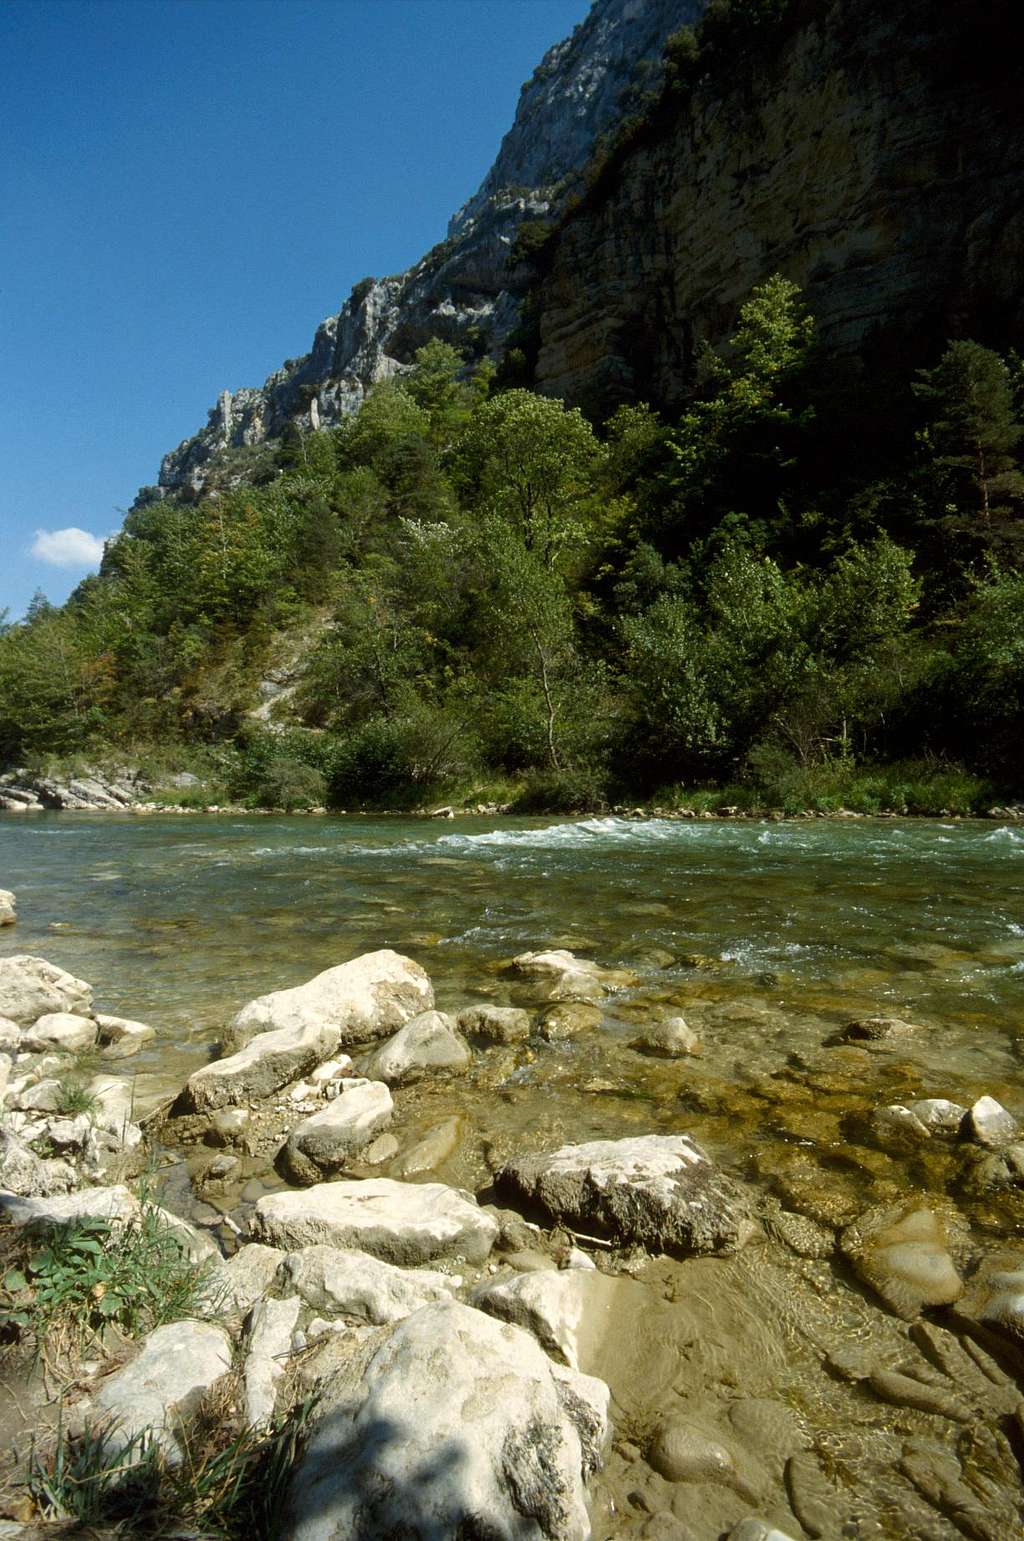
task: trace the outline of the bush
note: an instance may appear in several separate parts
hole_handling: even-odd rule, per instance
[[[272,760],[256,784],[252,799],[260,807],[278,808],[290,811],[318,806],[324,802],[328,783],[322,772],[303,762],[288,756]]]
[[[589,768],[559,771],[537,771],[531,774],[513,802],[511,811],[518,814],[557,812],[591,812],[603,810],[607,806],[605,782],[598,772]]]

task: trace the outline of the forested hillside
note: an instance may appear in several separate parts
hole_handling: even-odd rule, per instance
[[[964,339],[950,343],[930,368],[878,380],[886,428],[872,436],[848,416],[798,289],[774,275],[752,293],[726,346],[700,359],[696,390],[686,409],[666,420],[643,403],[620,407],[603,423],[497,376],[486,361],[467,379],[459,353],[436,339],[421,349],[407,377],[379,385],[344,424],[227,455],[202,496],[142,499],[92,577],[58,610],[41,601],[0,639],[0,753],[8,766],[73,755],[191,767],[223,795],[275,806],[409,806],[444,797],[503,797],[522,807],[591,807],[617,799],[693,804],[695,787],[722,787],[715,799],[768,807],[961,808],[1019,790],[1024,700],[1020,361]]]

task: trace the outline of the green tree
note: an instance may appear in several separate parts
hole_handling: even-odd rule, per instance
[[[1011,371],[996,353],[972,341],[951,341],[937,366],[919,372],[913,390],[928,409],[927,446],[935,453],[936,463],[951,472],[958,499],[971,505],[987,524],[995,512],[1004,512],[1024,495],[1024,477],[1018,469],[1015,453],[1024,429],[1017,417]]]

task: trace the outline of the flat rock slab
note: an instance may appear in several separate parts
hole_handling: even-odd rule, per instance
[[[0,1015],[10,1019],[23,1027],[30,1026],[41,1016],[50,1013],[68,1012],[85,1016],[91,1016],[93,991],[90,985],[42,958],[30,955],[17,955],[0,960]]]
[[[249,1427],[255,1427],[272,1419],[274,1415],[278,1385],[286,1369],[302,1303],[297,1297],[282,1299],[262,1299],[254,1306],[248,1336],[247,1353],[243,1374],[243,1404],[245,1424]]]
[[[345,1046],[388,1035],[414,1015],[434,1007],[433,989],[425,970],[412,960],[387,948],[358,957],[325,971],[299,986],[264,995],[247,1004],[236,1016],[228,1033],[232,1047],[238,1047],[258,1032],[323,1025],[337,1029],[336,1043]]]
[[[491,1315],[519,1326],[530,1332],[547,1352],[562,1363],[578,1369],[582,1349],[587,1342],[613,1328],[611,1313],[620,1282],[607,1277],[594,1269],[572,1268],[561,1270],[546,1268],[487,1283],[474,1291],[473,1304]]]
[[[256,1239],[291,1250],[319,1244],[356,1249],[401,1266],[414,1266],[442,1258],[461,1258],[477,1264],[487,1259],[498,1233],[498,1223],[471,1198],[442,1184],[416,1184],[377,1178],[357,1181],[320,1184],[300,1192],[293,1191],[267,1195],[256,1201],[251,1228]]]
[[[47,1229],[73,1224],[84,1218],[98,1218],[113,1222],[125,1222],[137,1219],[141,1213],[140,1203],[126,1186],[83,1188],[75,1192],[61,1196],[23,1198],[7,1192],[0,1192],[0,1218],[17,1228]]]
[[[295,1293],[312,1310],[324,1316],[345,1316],[376,1325],[399,1322],[424,1305],[451,1298],[460,1280],[432,1270],[406,1270],[361,1252],[320,1245],[286,1255],[276,1283],[281,1292]]]
[[[454,1030],[452,1019],[442,1012],[428,1011],[419,1014],[410,1020],[369,1058],[364,1067],[366,1075],[392,1085],[414,1081],[433,1071],[459,1072],[468,1069],[472,1059],[471,1051],[465,1041]]]
[[[292,1132],[283,1153],[284,1166],[293,1180],[305,1183],[314,1183],[341,1170],[350,1158],[390,1124],[393,1113],[393,1101],[387,1086],[379,1081],[351,1079],[343,1082],[341,1093],[320,1111],[303,1120]]]
[[[156,1329],[144,1341],[138,1356],[103,1383],[92,1400],[93,1411],[109,1415],[117,1421],[112,1436],[115,1448],[124,1448],[133,1436],[150,1429],[172,1462],[180,1461],[181,1453],[173,1434],[173,1422],[194,1412],[203,1394],[231,1369],[232,1354],[231,1337],[221,1328],[207,1323],[180,1321]]]
[[[897,1316],[911,1321],[926,1307],[953,1304],[965,1292],[953,1255],[964,1243],[966,1232],[955,1216],[928,1209],[911,1210],[879,1207],[868,1211],[843,1231],[839,1244],[859,1275]]]
[[[296,1470],[285,1531],[292,1541],[363,1541],[390,1536],[416,1541],[475,1536],[501,1541],[585,1541],[591,1534],[583,1483],[598,1463],[607,1432],[608,1390],[604,1383],[554,1365],[527,1333],[452,1301],[425,1307],[403,1321],[379,1347],[371,1344],[325,1388],[325,1414]]]
[[[740,1249],[756,1230],[747,1196],[737,1183],[717,1169],[701,1148],[686,1135],[650,1136],[613,1140],[601,1140],[520,1158],[506,1165],[497,1181],[540,1205],[552,1218],[584,1231],[599,1231],[625,1243],[638,1243],[651,1250],[672,1252],[727,1253]]]
[[[235,1054],[215,1061],[192,1074],[185,1085],[182,1100],[187,1110],[199,1112],[267,1098],[291,1081],[298,1079],[333,1055],[339,1044],[339,1028],[325,1022],[286,1026],[276,1030],[259,1033]]]

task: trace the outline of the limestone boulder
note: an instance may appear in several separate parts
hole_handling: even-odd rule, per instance
[[[147,1043],[156,1038],[155,1029],[145,1024],[113,1015],[97,1014],[98,1042],[103,1058],[113,1060],[133,1056]]]
[[[317,1244],[287,1255],[281,1265],[276,1284],[282,1292],[295,1293],[305,1305],[322,1316],[340,1316],[379,1325],[400,1321],[424,1305],[451,1298],[460,1280],[429,1269],[402,1269],[361,1252]]]
[[[208,1301],[211,1311],[218,1315],[245,1315],[270,1288],[286,1255],[283,1250],[255,1243],[242,1245],[232,1258],[219,1260],[209,1270],[205,1278],[204,1295]]]
[[[230,1336],[220,1326],[194,1321],[179,1321],[158,1328],[147,1336],[137,1357],[107,1379],[92,1398],[92,1414],[113,1418],[112,1448],[124,1449],[133,1436],[149,1430],[173,1465],[181,1461],[181,1451],[174,1434],[175,1423],[196,1410],[203,1395],[231,1370],[232,1348]]]
[[[704,1151],[686,1135],[653,1135],[614,1140],[599,1140],[515,1159],[500,1172],[498,1182],[528,1200],[540,1204],[553,1219],[585,1232],[601,1232],[625,1243],[638,1243],[651,1250],[681,1253],[728,1253],[738,1250],[756,1231],[748,1195],[733,1179],[719,1170]]]
[[[74,1168],[64,1159],[42,1159],[10,1130],[0,1127],[0,1188],[18,1197],[44,1197],[68,1192],[76,1183]]]
[[[246,1004],[233,1020],[224,1047],[236,1050],[256,1034],[268,1031],[322,1027],[336,1030],[335,1044],[344,1046],[386,1036],[410,1018],[433,1007],[434,997],[429,977],[418,963],[389,949],[381,949],[322,972],[301,986],[269,993]]]
[[[452,1019],[444,1013],[429,1010],[415,1016],[369,1057],[364,1066],[364,1074],[392,1085],[413,1082],[432,1072],[460,1072],[468,1069],[472,1059],[471,1051],[463,1038],[455,1031]]]
[[[17,919],[16,898],[14,893],[5,889],[0,889],[0,927],[15,924]]]
[[[568,949],[555,948],[521,954],[512,959],[508,967],[515,976],[537,983],[539,995],[549,1001],[576,1001],[595,1002],[611,991],[636,982],[636,975],[630,971],[604,968],[593,961],[579,958]]]
[[[439,1541],[443,1537],[476,1535],[519,1541],[584,1541],[591,1535],[584,1481],[599,1463],[607,1432],[608,1389],[602,1382],[554,1365],[527,1333],[454,1301],[424,1307],[399,1324],[381,1345],[367,1343],[326,1388],[322,1416],[295,1474],[286,1529],[293,1541],[335,1541],[339,1537],[403,1536],[408,1541]]]
[[[292,1180],[304,1183],[314,1183],[343,1169],[350,1158],[390,1124],[393,1114],[393,1100],[384,1082],[352,1078],[342,1081],[340,1093],[321,1110],[302,1121],[292,1132],[282,1154],[284,1167]]]
[[[517,1008],[485,1005],[465,1009],[458,1014],[457,1022],[460,1031],[470,1037],[493,1043],[508,1044],[522,1042],[529,1038],[531,1027],[531,1018],[527,1011]]]
[[[69,1012],[53,1012],[42,1015],[22,1033],[21,1048],[29,1052],[74,1054],[93,1048],[97,1039],[97,1024],[93,1018]]]
[[[577,1369],[584,1333],[596,1339],[611,1326],[611,1313],[618,1282],[590,1268],[555,1269],[549,1266],[530,1269],[509,1278],[486,1282],[473,1293],[473,1304],[491,1315],[519,1326],[530,1332],[547,1352],[564,1364]]]
[[[256,1427],[273,1419],[279,1383],[286,1370],[301,1307],[299,1297],[279,1299],[262,1299],[254,1306],[247,1339],[247,1350],[243,1373],[243,1416],[247,1427]]]
[[[339,1031],[338,1026],[323,1021],[295,1024],[259,1033],[235,1054],[215,1061],[192,1074],[187,1081],[181,1100],[186,1110],[200,1112],[265,1099],[330,1058],[338,1047]]]
[[[359,1250],[401,1266],[414,1266],[445,1258],[459,1258],[475,1264],[486,1260],[498,1233],[497,1222],[469,1196],[443,1185],[406,1183],[383,1178],[320,1184],[305,1190],[268,1194],[256,1201],[251,1223],[254,1239],[292,1250],[319,1244]]]
[[[663,1058],[680,1058],[699,1053],[701,1046],[698,1036],[687,1024],[683,1018],[678,1016],[644,1026],[629,1045],[640,1052]]]
[[[22,1027],[31,1026],[39,1017],[52,1013],[70,1013],[82,1016],[92,1016],[92,986],[42,958],[30,955],[16,955],[0,960],[0,1015],[8,1018]]]
[[[134,1221],[139,1218],[141,1211],[140,1203],[127,1187],[118,1186],[86,1188],[65,1195],[21,1197],[8,1192],[0,1192],[0,1219],[18,1229],[44,1230],[73,1224],[84,1218],[99,1218],[113,1223]]]

